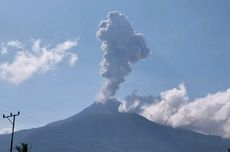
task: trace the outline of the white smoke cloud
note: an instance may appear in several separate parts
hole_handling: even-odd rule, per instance
[[[11,133],[11,130],[13,129],[9,128],[2,128],[4,129],[0,129],[0,134],[7,134]]]
[[[150,53],[150,52],[146,45],[145,39],[141,33],[135,33],[131,25],[128,20],[123,14],[116,12],[109,12],[108,19],[103,21],[99,24],[99,28],[96,34],[98,39],[102,40],[102,45],[101,47],[104,52],[103,59],[101,63],[101,67],[100,74],[106,79],[102,87],[98,97],[98,101],[105,101],[109,98],[114,96],[119,88],[120,84],[125,81],[125,77],[131,72],[131,65],[139,60],[147,57]]]
[[[72,48],[74,48],[77,44],[77,40],[71,41],[67,41],[60,43],[53,47],[51,48],[47,46],[51,46],[49,45],[45,46],[41,46],[41,40],[34,40],[32,44],[32,46],[31,50],[27,50],[27,49],[24,44],[18,41],[12,41],[8,42],[6,47],[13,47],[17,50],[14,57],[13,56],[13,61],[8,61],[0,63],[0,80],[8,81],[9,82],[13,84],[19,84],[23,82],[31,77],[35,74],[42,73],[46,72],[52,69],[55,65],[59,63],[65,59],[67,59],[70,65],[72,66],[76,62],[78,58],[76,54],[70,52]]]
[[[140,96],[136,94],[137,92],[137,90],[135,90],[131,95],[127,96],[119,107],[119,111],[122,112],[130,112],[139,113],[143,111],[146,105],[147,107],[150,103],[151,105],[154,100],[155,102],[155,98],[151,95],[147,96]]]
[[[218,135],[224,137],[230,138],[230,89],[220,92],[214,94],[210,94],[205,97],[193,100],[193,101],[189,100],[186,93],[186,89],[183,83],[178,88],[174,88],[170,90],[165,91],[161,93],[159,98],[155,98],[151,97],[146,101],[144,97],[140,98],[141,97],[134,94],[129,96],[128,100],[124,101],[119,108],[119,111],[124,112],[135,112],[140,114],[148,119],[161,124],[168,125],[174,127],[180,127],[189,129],[194,131],[212,135]]]

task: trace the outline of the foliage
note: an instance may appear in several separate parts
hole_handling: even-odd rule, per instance
[[[19,152],[30,152],[29,148],[27,143],[21,143],[21,144],[15,147],[15,149]]]

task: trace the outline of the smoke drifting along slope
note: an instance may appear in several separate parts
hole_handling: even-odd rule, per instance
[[[147,57],[150,53],[149,49],[147,48],[145,40],[141,33],[135,33],[131,25],[128,20],[123,14],[116,12],[109,12],[108,19],[100,22],[98,30],[96,34],[98,39],[102,40],[102,45],[101,47],[104,52],[100,71],[101,76],[105,77],[106,79],[99,93],[97,101],[101,102],[105,102],[109,98],[114,96],[119,88],[120,84],[125,81],[125,77],[132,71],[131,65],[139,60]]]
[[[178,88],[174,88],[170,90],[167,90],[161,93],[159,98],[155,98],[151,95],[146,97],[139,96],[135,94],[129,95],[119,108],[120,112],[133,112],[138,113],[152,121],[162,124],[177,127],[187,128],[187,129],[212,135],[218,135],[224,137],[230,138],[230,88],[222,92],[218,92],[214,94],[210,94],[205,97],[193,100],[193,101],[189,100],[186,93],[186,89],[183,83]]]
[[[132,112],[137,113],[153,121],[158,123],[175,127],[183,127],[195,131],[213,135],[217,135],[230,138],[230,89],[226,90],[226,91],[208,95],[204,98],[196,99],[192,101],[187,97],[187,91],[183,83],[177,88],[175,88],[162,92],[158,98],[153,97],[152,95],[146,96],[138,96],[135,92],[127,97],[119,107],[119,112]],[[145,40],[142,34],[134,32],[131,25],[128,20],[124,15],[117,12],[112,12],[108,14],[108,19],[103,21],[99,24],[99,28],[96,34],[98,39],[102,40],[102,45],[101,47],[104,52],[103,58],[101,64],[101,68],[100,72],[102,76],[106,78],[98,96],[97,102],[106,102],[113,101],[109,99],[114,99],[116,92],[119,88],[120,84],[125,81],[125,77],[132,71],[131,65],[133,64],[141,59],[147,58],[150,52],[146,45]]]

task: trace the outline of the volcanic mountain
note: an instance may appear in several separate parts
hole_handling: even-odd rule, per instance
[[[121,113],[117,110],[120,104],[118,101],[111,100],[105,103],[94,103],[90,106],[79,113],[69,118],[49,124],[43,127],[15,132],[15,145],[24,142],[29,143],[32,147],[32,152],[155,152],[199,152],[224,152],[230,145],[230,140],[221,138],[221,137],[205,135],[182,129],[177,129],[160,125],[150,121],[139,115],[132,113]],[[10,139],[10,135],[0,135],[0,152],[7,152]]]

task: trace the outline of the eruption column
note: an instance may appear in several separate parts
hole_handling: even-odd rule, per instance
[[[131,65],[141,59],[148,57],[150,52],[146,45],[145,38],[144,40],[143,34],[139,33],[135,33],[133,29],[126,16],[120,13],[116,12],[109,12],[108,19],[100,22],[98,30],[96,34],[98,39],[102,40],[102,44],[101,47],[104,53],[103,58],[101,62],[101,67],[100,72],[101,76],[106,78],[99,93],[97,101],[100,102],[106,102],[110,98],[115,96],[116,92],[119,88],[120,84],[125,81],[125,76],[129,74],[132,70]]]

